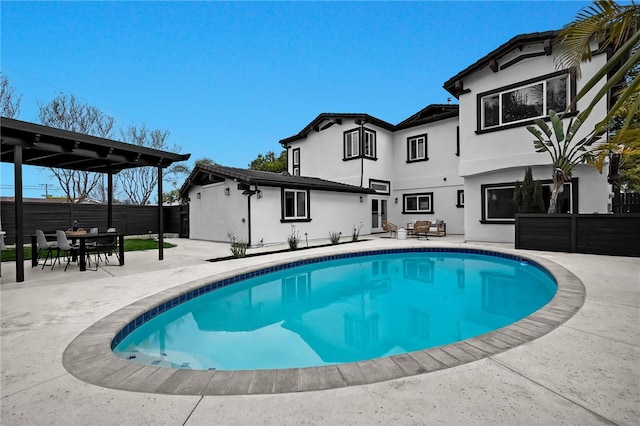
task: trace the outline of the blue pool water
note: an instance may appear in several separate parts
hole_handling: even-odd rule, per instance
[[[344,258],[297,266],[243,280],[187,300],[152,318],[148,311],[138,323],[133,323],[120,334],[112,349],[117,355],[132,362],[176,368],[234,370],[309,367],[365,360],[424,349],[450,343],[486,333],[514,322],[541,308],[553,298],[557,288],[552,276],[539,267],[513,258],[474,253],[406,251]]]

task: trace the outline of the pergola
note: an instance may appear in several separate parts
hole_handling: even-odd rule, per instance
[[[16,236],[16,282],[24,282],[24,261],[23,246],[24,242],[23,219],[23,191],[22,166],[26,165],[67,169],[103,173],[108,176],[108,226],[112,227],[113,217],[113,175],[125,169],[141,167],[158,167],[158,201],[159,260],[163,260],[162,169],[168,167],[175,162],[188,160],[191,154],[178,154],[59,129],[32,123],[1,117],[0,122],[0,161],[14,163]]]

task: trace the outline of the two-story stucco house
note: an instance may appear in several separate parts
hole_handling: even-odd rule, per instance
[[[280,144],[287,150],[288,175],[260,175],[260,187],[279,188],[270,196],[276,201],[272,205],[260,200],[251,205],[252,224],[260,220],[260,236],[247,222],[234,223],[243,208],[222,197],[205,204],[199,201],[207,193],[232,188],[234,179],[251,187],[258,178],[253,171],[224,168],[196,169],[181,191],[191,199],[191,238],[223,240],[220,229],[228,228],[232,234],[255,243],[284,241],[283,227],[297,221],[300,231],[314,238],[322,238],[332,231],[350,232],[355,224],[362,224],[361,234],[381,232],[383,219],[404,227],[416,220],[445,220],[448,234],[463,234],[466,240],[504,242],[514,242],[514,219],[516,210],[513,195],[516,182],[523,180],[526,167],[532,167],[534,178],[543,182],[547,201],[552,171],[550,156],[534,151],[533,136],[525,129],[537,118],[547,119],[549,110],[563,111],[572,106],[565,123],[587,105],[589,98],[571,103],[583,85],[606,61],[606,54],[597,55],[582,67],[582,79],[577,79],[575,73],[555,68],[552,43],[557,31],[516,36],[444,83],[444,88],[459,100],[459,105],[443,104],[430,105],[396,125],[364,113],[322,113],[296,134],[281,140]],[[572,182],[566,183],[560,198],[560,212],[582,213],[607,212],[609,191],[606,175],[587,165],[580,165],[574,170]],[[606,112],[608,101],[602,100],[582,127],[578,136],[586,135]],[[287,216],[297,200],[304,197],[301,216]],[[216,211],[215,233],[204,218]],[[234,226],[225,223],[230,219]]]
[[[417,219],[432,220],[438,217],[447,218],[448,232],[463,234],[463,215],[457,199],[458,192],[463,189],[463,181],[458,176],[457,128],[458,124],[458,105],[430,105],[397,125],[393,125],[366,114],[321,114],[295,135],[279,141],[288,152],[289,172],[295,175],[314,176],[371,189],[377,193],[368,197],[369,216],[362,221],[369,226],[371,232],[382,232],[382,221],[386,220],[403,227]]]
[[[534,179],[547,183],[543,192],[548,203],[552,171],[550,156],[545,153],[536,153],[532,142],[534,138],[526,129],[537,118],[547,119],[550,108],[559,112],[568,108],[585,83],[606,63],[606,54],[595,55],[591,62],[583,64],[581,80],[570,70],[556,70],[552,42],[558,32],[551,31],[517,36],[449,79],[443,86],[459,100],[460,156],[458,174],[464,181],[464,231],[466,240],[513,242],[515,205],[512,200],[515,183],[523,180],[525,168],[531,165]],[[572,181],[564,186],[560,203],[561,213],[606,213],[608,209],[608,188],[606,175],[587,165],[580,165],[574,170]],[[602,100],[581,128],[575,140],[585,136],[606,113],[607,101]],[[566,130],[568,121],[590,102],[586,97],[574,105],[564,120]]]

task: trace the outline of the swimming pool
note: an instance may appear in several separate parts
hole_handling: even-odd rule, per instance
[[[225,263],[214,276],[180,284],[119,309],[86,329],[71,342],[64,352],[62,359],[65,369],[77,379],[96,385],[121,390],[179,395],[230,395],[311,391],[372,383],[431,372],[490,357],[538,338],[552,331],[577,313],[585,301],[585,289],[581,281],[567,269],[543,257],[496,249],[462,248],[457,247],[410,249],[419,252],[440,251],[472,254],[486,254],[540,265],[557,280],[557,292],[550,302],[532,314],[512,324],[489,333],[433,348],[371,360],[308,368],[253,370],[204,370],[176,369],[132,363],[116,356],[112,350],[124,337],[150,319],[151,313],[156,315],[199,295],[262,273],[265,269],[273,271],[337,257],[301,252],[287,253],[287,260],[280,260],[273,256],[244,261]],[[364,243],[355,248],[339,247],[342,256],[357,256],[393,252],[397,249],[361,252]]]
[[[132,362],[165,367],[204,370],[251,370],[313,367],[374,359],[435,347],[487,333],[516,321],[537,310],[551,300],[557,289],[555,280],[539,266],[517,259],[486,254],[443,251],[404,251],[392,253],[373,253],[329,259],[321,258],[312,263],[291,266],[277,271],[263,270],[232,285],[223,286],[188,300],[186,295],[180,304],[151,318],[124,337],[113,349],[117,355]]]

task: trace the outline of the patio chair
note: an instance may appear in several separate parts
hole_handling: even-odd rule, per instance
[[[428,235],[431,224],[431,222],[429,221],[416,221],[413,228],[413,234],[417,236],[418,240],[420,237],[420,235],[424,235],[427,240],[428,240]]]
[[[97,257],[98,261],[102,259],[101,254],[104,254],[105,263],[108,264],[109,262],[108,257],[111,253],[115,252],[118,259],[117,242],[117,236],[115,228],[108,228],[107,231],[108,234],[113,233],[113,235],[102,235],[98,237],[96,246],[95,251],[96,249]]]
[[[55,266],[56,259],[60,264],[59,257],[61,251],[67,253],[67,263],[65,267],[65,272],[70,264],[73,252],[79,249],[79,245],[72,245],[68,240],[64,230],[57,230],[56,232],[58,252],[56,258],[53,263],[51,269]]]
[[[438,237],[446,236],[446,224],[443,220],[439,219],[434,220],[436,221],[431,222],[430,230],[429,231],[429,235],[435,236]]]
[[[97,228],[90,228],[88,235],[92,235],[95,234],[95,238],[86,238],[85,241],[86,259],[89,267],[91,267],[91,255],[94,254],[94,261],[97,271],[98,267],[98,259],[99,253],[97,249],[97,244],[99,229]]]
[[[54,250],[58,251],[58,247],[57,242],[48,242],[42,230],[36,230],[36,234],[37,244],[38,248],[36,257],[38,261],[43,251],[47,250],[47,252],[42,268],[43,270],[46,265],[47,259],[51,258],[53,263],[53,249]],[[53,266],[52,262],[51,266]]]
[[[397,225],[385,220],[383,220],[382,223],[382,227],[384,231],[389,232],[389,237],[391,237],[392,239],[394,232],[397,238],[397,232],[398,228]]]

